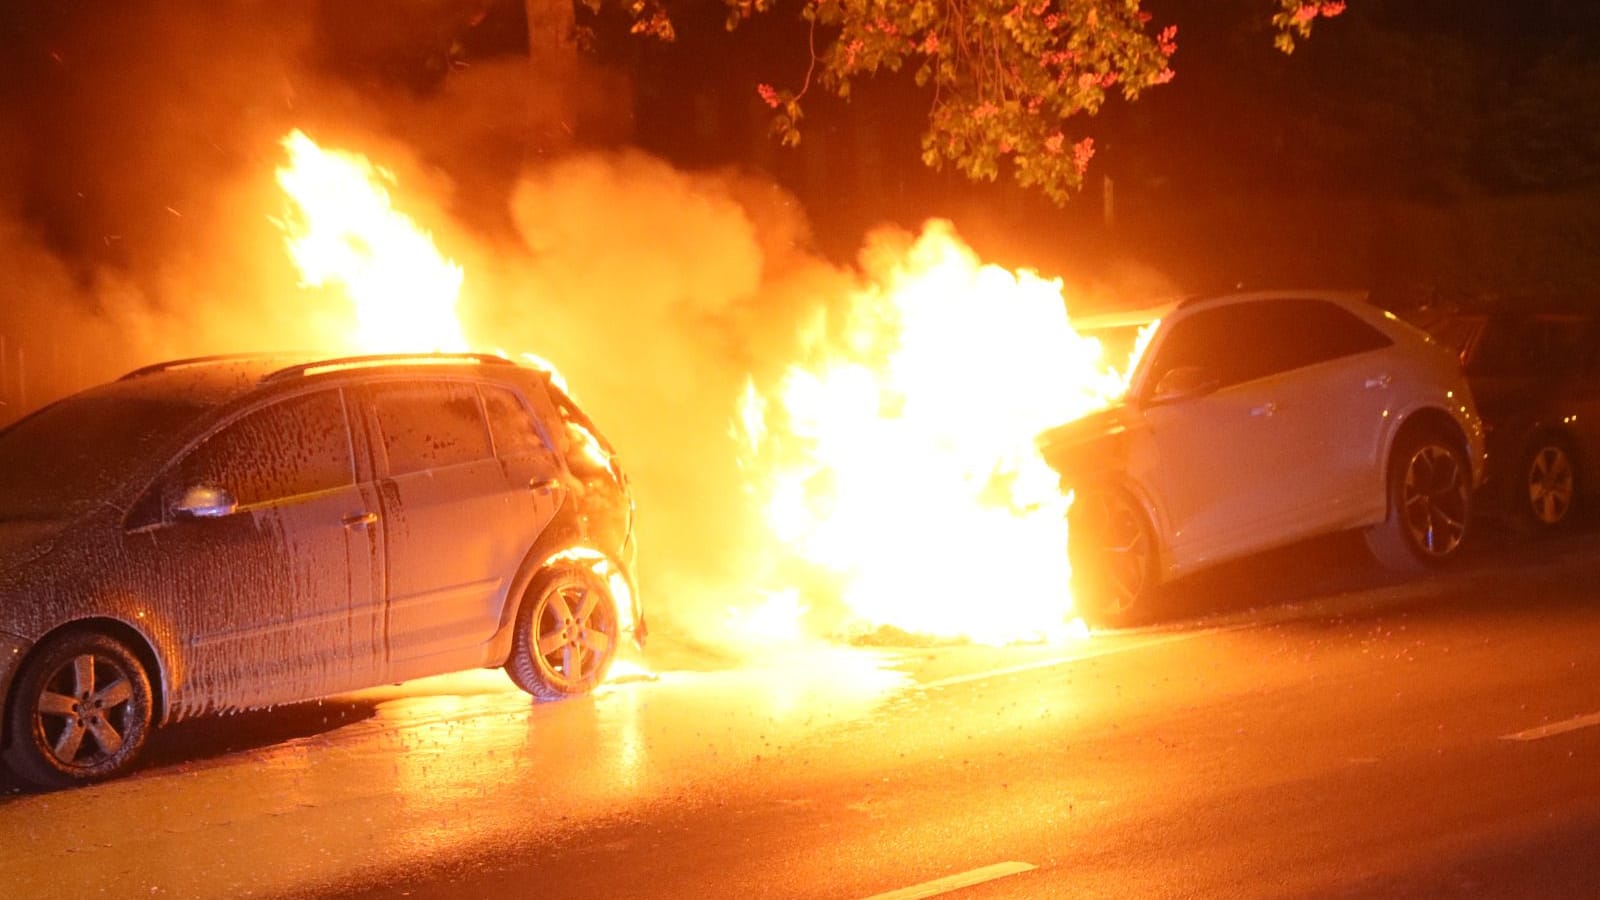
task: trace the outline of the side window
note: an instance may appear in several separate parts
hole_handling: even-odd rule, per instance
[[[529,411],[512,391],[499,387],[483,385],[481,389],[485,407],[496,452],[503,457],[537,455],[548,454],[552,452],[540,435]]]
[[[1283,356],[1278,362],[1278,370],[1282,371],[1353,355],[1388,346],[1393,343],[1388,336],[1350,312],[1334,304],[1314,299],[1269,301],[1263,304],[1277,343],[1283,348]]]
[[[1247,336],[1250,317],[1247,304],[1232,304],[1199,311],[1173,323],[1170,331],[1161,341],[1152,365],[1149,388],[1153,389],[1165,375],[1175,369],[1201,366],[1218,379],[1222,388],[1257,376],[1249,374],[1255,367],[1248,358],[1258,349],[1257,341]]]
[[[250,413],[207,438],[179,463],[174,491],[196,486],[225,487],[240,505],[258,504],[350,485],[353,481],[350,441],[340,392],[326,391],[291,398]]]
[[[395,476],[489,458],[492,454],[489,435],[482,413],[477,388],[471,384],[451,382],[410,382],[375,385],[370,394],[388,461],[390,475]]]
[[[1314,299],[1286,299],[1235,303],[1204,310],[1174,323],[1172,331],[1162,343],[1152,369],[1152,389],[1169,370],[1187,366],[1199,366],[1207,369],[1226,387],[1321,362],[1390,345],[1390,339],[1380,331],[1334,304]]]

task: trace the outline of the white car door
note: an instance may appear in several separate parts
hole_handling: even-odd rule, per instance
[[[1384,499],[1372,486],[1381,483],[1383,439],[1392,405],[1395,379],[1405,374],[1396,366],[1390,337],[1335,304],[1313,299],[1274,300],[1275,328],[1290,351],[1285,358],[1295,367],[1273,377],[1273,417],[1278,419],[1285,463],[1300,474],[1285,485],[1280,519],[1267,525],[1282,534],[1281,540],[1362,524],[1382,509]]]
[[[1378,460],[1391,375],[1383,368],[1388,337],[1335,304],[1311,298],[1255,298],[1198,310],[1171,324],[1171,330],[1155,347],[1147,397],[1140,403],[1152,448],[1146,476],[1164,521],[1172,567],[1181,570],[1258,550],[1354,522],[1370,514],[1372,474]],[[1182,368],[1203,375],[1213,389],[1164,398],[1161,389],[1165,375]]]

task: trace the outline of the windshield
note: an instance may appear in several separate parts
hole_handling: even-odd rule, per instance
[[[0,432],[0,521],[67,518],[77,515],[95,503],[107,500],[139,467],[208,407],[161,398],[89,393],[65,399],[24,418]]]

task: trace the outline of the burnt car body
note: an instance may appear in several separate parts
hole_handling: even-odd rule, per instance
[[[1534,532],[1553,531],[1571,523],[1583,507],[1593,502],[1600,488],[1595,466],[1600,459],[1600,321],[1593,315],[1562,312],[1523,312],[1515,313],[1458,313],[1430,322],[1426,329],[1440,341],[1457,352],[1485,424],[1489,457],[1488,477],[1481,495],[1483,510],[1505,516],[1512,524]]]
[[[645,625],[633,579],[633,507],[626,479],[610,446],[547,372],[487,355],[305,359],[274,357],[207,358],[154,365],[47,406],[0,431],[0,697],[4,697],[3,758],[18,775],[46,787],[112,776],[129,768],[152,727],[200,714],[263,707],[450,671],[503,665],[519,687],[547,700],[587,691],[600,681],[627,631],[642,641]]]
[[[1465,537],[1471,498],[1483,470],[1483,434],[1465,382],[1451,356],[1416,329],[1351,293],[1279,291],[1192,298],[1159,311],[1121,403],[1040,434],[1039,449],[1074,498],[1069,510],[1069,545],[1078,610],[1089,620],[1106,625],[1131,625],[1150,616],[1160,584],[1220,562],[1336,531],[1363,529],[1373,554],[1390,567],[1408,569],[1440,563],[1456,555]]]

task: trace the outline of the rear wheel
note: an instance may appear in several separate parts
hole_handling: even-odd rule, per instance
[[[1365,536],[1370,551],[1383,566],[1398,571],[1418,571],[1447,561],[1458,554],[1466,536],[1471,506],[1472,478],[1465,454],[1453,441],[1431,432],[1417,432],[1401,438],[1392,454],[1387,481],[1388,509],[1386,520],[1369,528]]]
[[[10,743],[5,752],[6,763],[19,776],[36,785],[49,788],[81,784],[118,775],[132,767],[152,726],[153,705],[151,687],[144,667],[135,654],[114,638],[95,632],[82,631],[62,635],[41,646],[20,673],[9,714]]]
[[[1096,485],[1077,489],[1068,513],[1069,549],[1075,599],[1080,612],[1089,623],[1115,627],[1135,624],[1152,616],[1157,575],[1155,539],[1143,510],[1126,490],[1112,485]]]
[[[534,579],[519,608],[511,655],[505,667],[514,684],[541,700],[556,700],[589,692],[603,680],[615,655],[619,638],[619,626],[614,601],[604,580],[590,569],[575,565],[560,565],[547,570]]]
[[[1554,531],[1571,522],[1577,495],[1577,468],[1569,445],[1559,437],[1545,435],[1536,438],[1525,453],[1517,470],[1518,476],[1513,488],[1513,515],[1518,524],[1533,532],[1547,532]]]

